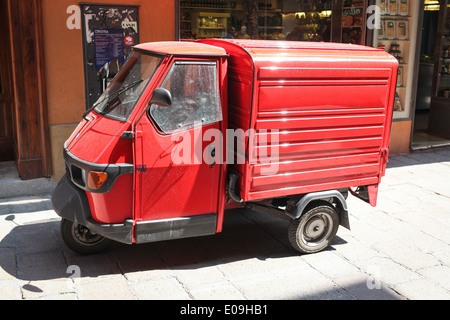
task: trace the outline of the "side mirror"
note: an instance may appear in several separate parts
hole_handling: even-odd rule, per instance
[[[150,101],[150,105],[155,104],[159,106],[165,107],[169,107],[172,103],[172,98],[171,93],[166,89],[162,88],[158,88],[154,90],[153,95]]]

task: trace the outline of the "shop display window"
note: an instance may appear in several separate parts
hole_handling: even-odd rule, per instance
[[[364,44],[365,40],[366,30],[366,8],[367,4],[366,1],[360,0],[346,0],[343,2],[342,19],[342,33],[341,42],[345,43],[360,44]]]
[[[279,40],[316,41],[331,41],[332,0],[238,0],[234,1],[226,0],[179,0],[179,38],[183,40],[191,40],[207,38],[228,38],[251,39]]]
[[[396,58],[399,63],[399,70],[397,80],[397,87],[394,105],[394,119],[398,120],[411,118],[411,99],[413,92],[413,81],[415,54],[415,42],[417,26],[417,18],[413,17],[418,15],[418,8],[416,2],[408,0],[379,0],[375,3],[380,6],[381,12],[381,28],[375,33],[373,46],[384,49]]]

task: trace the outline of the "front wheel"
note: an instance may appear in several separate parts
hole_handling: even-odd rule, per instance
[[[307,208],[305,213],[299,218],[292,221],[288,229],[289,240],[294,249],[302,253],[315,253],[324,249],[330,245],[336,235],[339,225],[339,216],[334,207],[329,202],[321,201],[312,206]]]
[[[113,241],[97,234],[86,227],[74,222],[62,218],[60,226],[61,235],[65,244],[71,249],[76,252],[82,254],[91,254],[100,252],[107,248]]]

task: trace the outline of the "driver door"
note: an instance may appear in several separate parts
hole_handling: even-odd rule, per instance
[[[216,159],[222,147],[221,143],[222,117],[221,102],[218,85],[218,61],[204,60],[180,60],[174,61],[159,86],[169,91],[172,97],[172,102],[170,106],[163,107],[153,104],[136,125],[135,158],[135,218],[136,224],[135,235],[137,243],[212,234],[216,232],[219,184],[222,163]]]

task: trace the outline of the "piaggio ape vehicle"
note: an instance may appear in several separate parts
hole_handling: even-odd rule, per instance
[[[159,42],[138,45],[125,65],[93,107],[85,113],[81,122],[64,145],[66,173],[55,189],[52,200],[55,211],[62,217],[61,230],[64,241],[72,249],[81,253],[92,253],[104,249],[112,240],[132,244],[215,234],[221,232],[226,208],[250,207],[255,211],[282,214],[291,220],[288,235],[293,248],[303,253],[319,252],[331,243],[340,225],[350,228],[346,200],[348,192],[376,206],[378,187],[386,166],[398,67],[397,60],[382,50],[356,45],[325,43],[209,39],[195,42]]]

